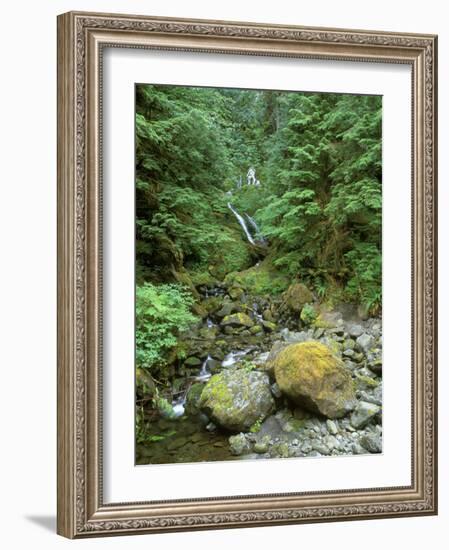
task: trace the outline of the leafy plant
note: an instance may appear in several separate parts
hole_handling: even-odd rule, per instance
[[[136,366],[152,371],[161,372],[168,361],[170,352],[174,349],[177,343],[179,334],[189,328],[198,319],[189,311],[194,301],[192,295],[180,284],[168,284],[156,285],[149,282],[136,287]]]

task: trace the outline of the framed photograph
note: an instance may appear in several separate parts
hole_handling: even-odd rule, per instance
[[[437,348],[436,271],[437,36],[427,35],[71,12],[58,17],[58,533],[69,538],[96,536],[437,514],[436,359]]]

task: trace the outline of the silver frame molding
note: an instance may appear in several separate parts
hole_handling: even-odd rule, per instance
[[[71,12],[58,16],[58,512],[57,529],[59,534],[71,538],[110,535],[258,526],[297,523],[428,515],[437,514],[437,189],[437,145],[436,122],[437,94],[437,36],[429,35],[331,29],[246,23]],[[412,404],[412,485],[404,487],[298,493],[167,501],[152,501],[137,503],[104,504],[102,494],[102,269],[101,238],[102,232],[101,123],[102,51],[104,47],[146,48],[217,53],[409,64],[412,69],[412,237]]]

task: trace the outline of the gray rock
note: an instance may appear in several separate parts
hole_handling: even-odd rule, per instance
[[[355,354],[354,350],[350,348],[343,350],[343,356],[352,358]]]
[[[381,434],[377,433],[370,432],[363,435],[360,439],[360,445],[364,448],[371,453],[382,453],[382,438]]]
[[[374,338],[370,335],[366,333],[364,333],[358,337],[357,338],[356,342],[359,348],[365,352],[365,354],[367,353],[372,346],[374,342]]]
[[[335,449],[339,449],[340,448],[340,444],[339,442],[334,436],[330,435],[326,437],[324,442],[325,444],[331,451]]]
[[[316,451],[322,455],[329,455],[330,453],[330,449],[323,443],[319,441],[317,441],[312,443],[312,449]]]
[[[374,393],[375,392],[369,393],[365,391],[360,391],[359,394],[361,400],[380,406],[382,406],[382,398],[379,399]]]
[[[270,442],[270,435],[266,435],[261,437],[255,442],[254,447],[254,451],[257,453],[262,454],[267,452],[269,448]]]
[[[353,323],[348,323],[346,329],[350,337],[357,338],[362,335],[364,331],[363,327],[359,324]]]
[[[336,424],[333,420],[329,419],[326,421],[326,425],[328,430],[332,435],[336,435],[338,433],[338,429]]]
[[[288,332],[283,334],[283,337],[286,343],[297,343],[304,342],[311,339],[311,335],[310,333],[305,331],[301,332],[293,332],[288,331]]]
[[[278,398],[282,397],[282,392],[281,392],[277,383],[273,383],[270,388],[272,393],[275,398]]]
[[[232,454],[238,456],[250,453],[251,451],[251,445],[244,434],[242,433],[229,437],[229,442],[230,450]]]
[[[381,411],[380,407],[372,403],[364,401],[360,401],[351,416],[350,421],[354,428],[359,429],[364,427]]]
[[[308,441],[304,441],[301,446],[301,451],[306,454],[311,452],[312,450],[312,446],[310,442]]]
[[[258,355],[253,359],[253,363],[257,365],[258,366],[266,363],[268,359],[269,355],[269,352],[265,352]]]
[[[351,448],[352,453],[356,455],[366,454],[366,450],[357,442],[353,442],[355,443],[352,443]]]

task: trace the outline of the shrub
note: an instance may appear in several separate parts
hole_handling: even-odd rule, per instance
[[[136,366],[154,371],[161,371],[168,362],[169,356],[176,346],[179,334],[189,328],[197,319],[190,310],[194,300],[190,293],[180,284],[169,284],[155,285],[151,283],[146,283],[136,287]]]

